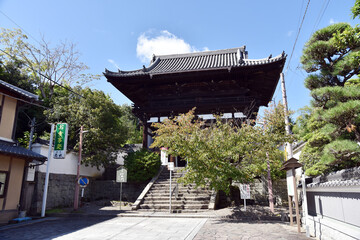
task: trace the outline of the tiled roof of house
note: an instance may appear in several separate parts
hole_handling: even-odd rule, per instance
[[[287,57],[284,53],[272,58],[271,54],[269,57],[262,59],[247,59],[247,51],[245,51],[245,46],[238,48],[234,48],[222,50],[190,53],[184,54],[164,55],[156,56],[154,55],[149,67],[144,67],[140,69],[132,71],[123,71],[113,72],[106,70],[105,75],[108,76],[121,76],[125,77],[130,76],[134,76],[171,73],[193,71],[197,71],[238,67],[243,67],[267,64],[281,60]]]
[[[12,143],[8,143],[0,142],[0,153],[2,154],[16,156],[20,158],[26,158],[24,159],[34,160],[45,161],[46,159],[46,157],[32,151],[19,146],[13,145]]]
[[[24,98],[30,101],[40,102],[39,101],[39,96],[35,94],[29,92],[25,90],[8,83],[2,80],[0,80],[0,87],[2,87],[14,93],[20,97],[20,98]]]

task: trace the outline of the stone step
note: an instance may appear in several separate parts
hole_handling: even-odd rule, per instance
[[[197,190],[188,190],[184,191],[178,191],[178,194],[206,194],[210,195],[210,192],[201,191]],[[164,189],[160,190],[149,190],[148,194],[162,194],[169,195],[170,191],[171,190],[167,189]],[[174,190],[171,191],[173,194],[175,194]]]
[[[190,204],[195,203],[209,203],[209,201],[210,199],[201,198],[203,199],[187,199],[171,197],[172,201],[175,201]],[[169,202],[169,198],[146,198],[142,201],[147,202],[155,202],[157,203],[162,202],[167,203]]]
[[[171,190],[172,192],[177,191],[179,193],[204,193],[209,194],[212,192],[208,190],[196,189],[178,188],[175,190],[172,186]],[[170,188],[168,187],[161,187],[163,188],[157,187],[159,188],[152,188],[149,190],[149,194],[151,192],[156,192],[156,193],[160,192],[164,193],[165,192],[169,192],[170,190]]]
[[[172,173],[171,190],[173,192],[174,187],[178,186],[178,194],[176,199],[175,197],[175,193],[173,194],[172,199],[172,212],[190,212],[192,213],[200,211],[207,211],[210,200],[211,191],[207,188],[196,188],[194,184],[183,185],[182,183],[177,183],[179,177],[183,176],[184,173],[180,172],[176,173]],[[157,180],[153,185],[144,198],[143,202],[140,205],[140,210],[151,211],[168,211],[169,207],[170,179],[170,172],[165,168]]]
[[[186,203],[179,201],[172,201],[172,206],[177,206],[178,208],[185,209],[207,209],[209,204],[208,202],[200,202],[190,203]],[[146,202],[142,203],[141,208],[158,208],[156,207],[163,208],[160,206],[167,206],[169,205],[169,201],[165,201],[163,202]],[[143,207],[146,206],[148,207]]]
[[[210,211],[207,209],[172,209],[171,213],[204,213]],[[138,209],[139,212],[169,212],[169,209]]]
[[[206,194],[184,194],[181,193],[177,194],[177,199],[182,198],[189,199],[189,197],[193,197],[197,199],[202,198],[210,198],[210,195]],[[153,199],[154,198],[164,197],[165,198],[169,198],[169,194],[158,194],[160,193],[156,194],[146,195],[145,198],[148,197]],[[173,199],[176,195],[174,194],[172,195]]]
[[[207,209],[208,207],[208,205],[206,204],[194,204],[190,205],[178,204],[172,204],[171,208],[174,209]],[[143,204],[139,207],[142,209],[169,209],[169,203],[165,204]]]
[[[190,195],[192,196],[180,196],[177,198],[174,197],[176,196],[172,196],[173,201],[174,200],[176,199],[178,200],[180,199],[184,201],[208,201],[210,200],[210,196],[205,195],[203,196],[194,196]],[[149,196],[151,195],[144,197],[144,200],[154,200],[164,201],[169,200],[169,196]]]
[[[179,184],[178,187],[180,189],[196,189],[205,190],[209,190],[209,188],[197,187],[199,188],[197,188],[193,186],[186,186]],[[155,188],[164,188],[169,187],[170,184],[168,183],[155,183],[154,185],[153,183],[152,189]],[[175,187],[176,183],[175,184],[174,186],[172,182],[172,187]]]

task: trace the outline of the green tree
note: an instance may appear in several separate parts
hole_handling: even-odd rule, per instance
[[[121,119],[120,120],[123,126],[125,126],[127,130],[127,137],[126,144],[135,144],[142,143],[142,130],[140,126],[138,118],[132,113],[132,107],[128,105],[124,104],[125,105],[120,106],[122,113]]]
[[[142,149],[135,152],[129,153],[125,158],[124,165],[128,172],[128,177],[129,181],[138,182],[143,182],[149,180],[157,174],[161,165],[160,157],[158,153],[152,152],[146,149]]]
[[[301,155],[300,159],[304,164],[307,175],[317,175],[343,168],[355,166],[360,162],[360,148],[357,144],[360,140],[360,88],[358,84],[357,76],[360,70],[360,30],[358,26],[352,27],[346,23],[337,23],[316,31],[305,46],[301,60],[304,69],[311,74],[305,79],[305,86],[310,90],[313,98],[312,105],[312,109],[299,120],[297,126],[303,126],[303,130],[297,129],[303,140],[307,141]]]
[[[4,52],[0,52],[0,55],[6,64],[10,63],[21,64],[21,72],[31,78],[39,92],[39,95],[44,99],[51,99],[53,94],[55,84],[60,84],[64,81],[71,83],[81,83],[98,78],[98,75],[88,75],[83,73],[88,67],[80,61],[80,54],[76,49],[76,45],[70,42],[62,42],[53,47],[43,38],[42,38],[37,47],[29,42],[28,36],[19,29],[9,29],[1,28],[0,37],[0,43],[5,47]]]
[[[271,211],[274,212],[273,192],[272,183],[273,179],[284,177],[285,172],[280,170],[280,169],[284,160],[284,153],[278,149],[283,145],[286,140],[291,141],[290,136],[286,136],[285,125],[285,118],[284,105],[279,102],[278,104],[272,104],[269,108],[265,109],[263,115],[259,120],[262,125],[262,133],[260,136],[261,138],[262,150],[255,153],[253,157],[266,160],[260,165],[261,173],[267,172],[269,206]]]
[[[360,0],[356,0],[353,7],[351,9],[353,19],[356,19],[354,18],[359,17],[360,13]]]
[[[122,113],[121,108],[112,101],[109,96],[100,91],[87,88],[82,89],[79,85],[71,89],[75,92],[84,97],[82,97],[59,87],[55,87],[54,97],[51,103],[51,110],[47,110],[46,113],[50,122],[65,122],[69,124],[69,131],[68,148],[77,150],[79,142],[79,131],[81,124],[87,132],[84,133],[83,144],[83,161],[86,165],[97,166],[106,166],[116,160],[116,154],[120,148],[125,142],[127,138],[127,129],[121,122]]]
[[[186,114],[183,114],[172,119],[167,119],[160,123],[154,123],[153,126],[157,128],[155,140],[151,147],[167,147],[169,154],[181,157],[187,161],[186,172],[182,180],[185,184],[190,183],[194,183],[198,186],[210,186],[210,188],[217,190],[223,190],[228,194],[233,180],[244,183],[252,181],[254,177],[263,174],[268,169],[264,165],[265,156],[263,155],[265,142],[270,142],[269,139],[265,141],[266,135],[263,131],[262,127],[256,126],[250,121],[245,121],[238,123],[229,120],[225,121],[218,116],[214,124],[207,126],[204,121],[196,118],[194,109]]]

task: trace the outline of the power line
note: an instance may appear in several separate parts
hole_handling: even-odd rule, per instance
[[[300,25],[298,31],[294,44],[292,50],[287,66],[286,70],[285,71],[285,75],[287,71],[288,71],[292,57],[295,49],[298,38],[300,34],[303,23],[309,6],[310,2],[310,0],[308,0],[308,1],[303,17]]]
[[[43,74],[39,71],[34,69],[25,62],[23,62],[23,64],[30,68],[33,71],[37,73],[41,76],[54,83],[54,84],[59,86],[67,90],[68,91],[69,91],[82,98],[84,98],[83,96],[75,92],[71,89],[67,87],[66,87],[59,83],[53,80],[49,77]],[[1,49],[0,50],[0,51],[4,53],[14,60],[18,60],[15,57],[5,51]]]
[[[83,98],[83,96],[64,86],[53,80],[47,76],[43,74],[39,71],[35,70],[30,66],[24,62],[23,63],[23,64],[30,68],[34,71],[38,73],[41,76],[52,82],[57,85]],[[42,45],[41,43],[28,32],[18,24],[2,11],[0,10],[1,13],[12,22],[22,30],[39,44]],[[8,53],[1,49],[0,50],[1,51],[10,57],[15,60],[17,60],[16,58]]]
[[[324,15],[325,11],[326,11],[328,6],[330,2],[330,0],[325,0],[319,13],[317,20],[315,22],[314,27],[312,31],[312,33],[314,33],[321,21]]]
[[[16,100],[20,101],[36,106],[47,109],[47,110],[50,109],[52,108],[50,108],[46,107],[39,104],[37,104],[33,102],[24,100],[20,98],[19,98],[3,93],[4,92],[0,92],[2,96],[3,95],[11,98],[17,99]]]
[[[308,1],[304,14],[302,18],[301,24],[300,24],[296,38],[294,43],[290,57],[288,61],[288,63],[284,74],[285,76],[290,66],[290,63],[294,52],[299,35],[305,18],[310,2],[310,0],[308,0]],[[281,89],[277,87],[277,88],[274,95],[275,95],[274,99],[276,99],[277,96],[280,90]],[[303,7],[303,2],[302,4],[301,11]],[[300,18],[299,19],[300,21]]]
[[[0,10],[1,13],[13,23],[22,30],[33,39],[38,43],[41,45],[43,45],[35,38],[23,28],[13,20],[7,15],[2,11]]]

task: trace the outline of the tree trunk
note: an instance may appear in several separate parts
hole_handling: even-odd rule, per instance
[[[267,161],[267,165],[268,181],[268,186],[269,202],[269,206],[272,213],[274,213],[274,206],[272,186],[272,182],[270,170],[270,161],[268,152],[266,152]]]

